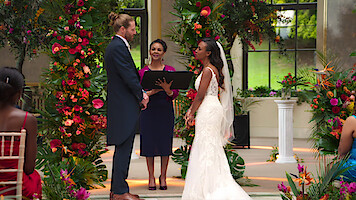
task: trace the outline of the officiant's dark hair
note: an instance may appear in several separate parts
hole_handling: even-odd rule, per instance
[[[215,40],[211,38],[203,38],[201,41],[205,42],[207,44],[206,51],[210,51],[212,53],[209,55],[210,63],[218,69],[219,75],[219,79],[218,83],[220,87],[224,89],[223,85],[224,83],[224,75],[222,74],[223,62],[220,54],[220,50]]]
[[[152,46],[152,45],[156,43],[158,43],[162,45],[163,47],[163,51],[166,52],[167,50],[167,46],[166,42],[161,39],[157,39],[153,41],[150,45],[150,50]]]

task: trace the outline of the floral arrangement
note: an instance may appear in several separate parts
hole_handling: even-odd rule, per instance
[[[250,47],[251,49],[255,50],[253,43],[261,44],[264,39],[269,39],[281,45],[282,43],[280,36],[276,35],[275,28],[270,21],[283,20],[289,20],[277,15],[275,10],[265,1],[257,0],[225,0],[223,5],[221,11],[225,16],[222,22],[226,33],[226,38],[228,42],[229,47],[231,47],[234,41],[236,36],[240,37],[243,44]]]
[[[180,19],[171,23],[174,23],[171,29],[169,36],[171,40],[178,44],[181,48],[179,52],[186,61],[184,63],[187,69],[197,75],[198,75],[202,66],[199,60],[195,60],[194,51],[200,40],[206,37],[214,38],[218,41],[226,48],[225,32],[221,22],[225,17],[225,15],[219,11],[223,3],[221,2],[206,0],[176,0],[173,6],[175,13],[171,13]],[[185,177],[191,145],[193,141],[195,132],[194,128],[186,129],[185,124],[184,115],[190,106],[195,97],[196,92],[192,87],[194,82],[192,82],[190,90],[182,91],[182,95],[179,96],[176,101],[179,105],[179,111],[176,115],[175,130],[176,136],[181,138],[187,143],[174,152],[172,159],[177,163],[181,165],[181,174],[183,179]],[[237,180],[243,176],[244,166],[244,161],[237,153],[231,150],[231,147],[227,146],[225,150],[233,177]],[[195,80],[196,76],[192,79]]]
[[[292,76],[291,72],[290,74],[289,72],[288,75],[284,76],[284,78],[280,81],[276,81],[281,84],[282,88],[281,91],[282,99],[290,99],[292,90],[292,88],[297,86],[304,85],[305,85],[305,82],[303,78],[302,77]]]
[[[354,109],[356,82],[355,66],[354,68],[347,70],[334,71],[335,66],[331,66],[331,63],[327,64],[323,70],[313,70],[317,75],[316,83],[311,83],[311,91],[303,91],[309,97],[309,101],[313,117],[311,121],[315,123],[313,130],[312,138],[314,141],[315,148],[318,149],[321,155],[325,155],[329,154],[336,155],[342,129],[343,122],[347,117],[351,115]]]
[[[289,186],[284,185],[284,183],[278,184],[278,189],[283,200],[290,200],[294,199],[293,194],[297,200],[326,200],[339,199],[343,200],[350,199],[348,200],[356,199],[356,183],[354,182],[349,183],[342,180],[336,180],[345,170],[346,169],[341,170],[339,166],[343,165],[346,160],[344,159],[339,161],[333,161],[325,167],[323,173],[322,171],[318,177],[318,180],[314,180],[311,176],[310,172],[307,172],[306,167],[302,165],[298,164],[298,176],[291,173],[286,173],[287,178],[288,180]],[[298,182],[298,184],[301,188],[301,190],[298,189],[295,182]],[[292,180],[292,175],[296,179]],[[307,184],[310,187],[306,188]]]
[[[8,45],[14,54],[16,58],[16,67],[22,72],[22,66],[24,62],[26,56],[32,57],[38,54],[39,49],[46,43],[46,29],[42,27],[46,26],[46,19],[43,13],[45,11],[40,5],[39,1],[31,0],[18,0],[14,1],[8,0],[0,0],[0,48]]]
[[[63,165],[61,169],[70,171],[72,176],[80,177],[74,180],[76,189],[80,190],[80,186],[86,189],[96,188],[96,185],[105,186],[101,183],[107,179],[107,171],[100,156],[107,151],[102,140],[106,126],[105,105],[106,92],[104,88],[106,81],[105,72],[100,63],[105,45],[108,40],[104,40],[104,36],[98,29],[106,18],[107,13],[99,10],[100,1],[75,0],[77,1],[66,0],[68,1],[52,1],[48,3],[48,10],[52,10],[53,24],[48,31],[47,36],[50,42],[48,46],[48,54],[52,60],[49,70],[43,74],[46,99],[45,111],[40,113],[43,117],[41,125],[41,136],[44,144],[39,149],[38,169],[44,168],[45,177],[44,181],[48,187],[53,188],[58,183],[50,181],[59,176],[52,169],[58,169],[58,165]],[[71,162],[81,163],[84,169],[78,170],[67,168]],[[54,191],[44,189],[48,196]],[[91,172],[90,177],[85,173]]]
[[[198,75],[200,71],[201,65],[199,61],[195,59],[194,54],[194,50],[197,46],[200,40],[206,37],[214,38],[218,41],[224,46],[226,46],[226,42],[224,38],[225,32],[223,26],[221,22],[226,16],[219,11],[222,3],[213,1],[205,0],[176,0],[173,6],[174,11],[173,15],[180,19],[176,21],[173,21],[174,25],[172,26],[168,35],[170,39],[181,47],[179,51],[182,55],[185,60],[184,63],[187,69],[188,70],[194,72],[195,75]]]

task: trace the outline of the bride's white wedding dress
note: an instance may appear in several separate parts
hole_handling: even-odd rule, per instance
[[[209,68],[213,74],[203,101],[197,111],[195,126],[195,137],[193,142],[189,159],[189,163],[186,177],[184,190],[182,196],[182,200],[247,200],[251,199],[245,191],[236,183],[231,174],[228,162],[223,148],[224,142],[221,126],[223,118],[223,108],[218,98],[218,83],[215,74],[211,68]],[[202,74],[200,74],[196,80],[195,87],[198,90]]]

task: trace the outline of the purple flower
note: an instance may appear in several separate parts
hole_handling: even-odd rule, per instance
[[[277,94],[276,92],[272,91],[269,93],[269,96],[273,96]]]
[[[336,98],[334,98],[330,100],[330,104],[333,106],[336,106],[338,103],[338,99]]]
[[[342,86],[343,82],[343,81],[339,79],[340,80],[337,80],[336,84],[336,88],[338,88]]]
[[[302,173],[304,170],[304,165],[302,165],[298,164],[298,168],[297,166],[299,173]]]
[[[278,187],[279,191],[284,192],[282,193],[286,193],[288,191],[286,186],[285,186],[283,182],[280,184],[278,184]]]
[[[89,198],[90,197],[90,193],[84,188],[80,188],[76,193],[76,195],[75,195],[78,200],[85,200]]]
[[[12,34],[14,30],[13,28],[9,28],[9,33]]]
[[[353,182],[349,184],[348,189],[349,193],[353,193],[356,192],[356,183],[354,182]]]

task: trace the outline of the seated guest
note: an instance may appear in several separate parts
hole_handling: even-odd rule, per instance
[[[355,113],[356,109],[355,105],[353,115],[347,118],[344,123],[340,140],[338,149],[338,153],[340,157],[340,158],[344,158],[349,152],[350,156],[346,162],[343,166],[343,168],[346,168],[351,167],[345,171],[342,175],[344,181],[352,182],[356,182],[356,144],[355,140],[356,136],[356,117]]]
[[[24,77],[17,69],[8,67],[2,67],[0,70],[0,132],[20,132],[22,129],[26,130],[25,153],[25,157],[23,169],[23,181],[22,196],[32,199],[35,197],[40,198],[42,193],[41,180],[39,173],[35,169],[35,163],[37,151],[37,146],[36,142],[37,138],[37,120],[33,115],[17,108],[15,106],[22,94],[24,85]],[[8,160],[0,162],[0,168],[16,168],[17,164],[17,160]],[[0,180],[16,180],[16,173],[1,173]],[[11,196],[16,194],[16,190],[13,190],[3,193],[1,191],[14,187],[9,185],[7,186],[0,186],[0,193],[5,196],[11,195]],[[18,151],[19,146],[16,146],[14,152]]]

